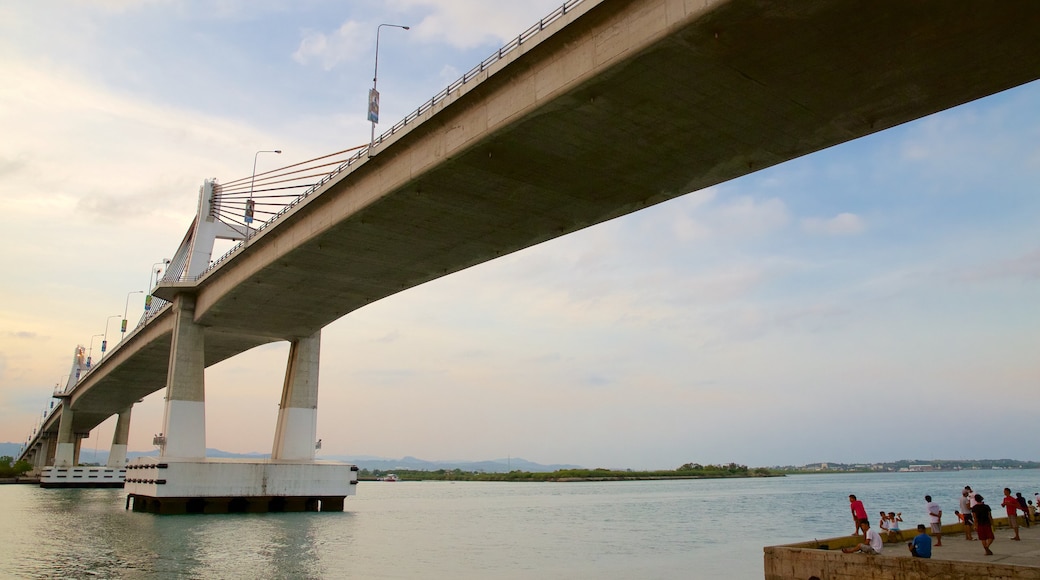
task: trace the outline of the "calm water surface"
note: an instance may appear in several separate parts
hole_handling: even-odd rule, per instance
[[[903,512],[905,530],[925,521],[923,496],[930,493],[952,519],[960,489],[969,484],[996,506],[1005,485],[1030,497],[1040,489],[1040,470],[933,473],[819,475],[761,479],[592,483],[362,482],[342,513],[159,516],[125,511],[123,490],[47,490],[25,485],[0,485],[0,575],[27,578],[524,578],[539,576],[586,578],[762,578],[762,546],[851,534],[847,494],[858,494],[872,515],[882,509]]]

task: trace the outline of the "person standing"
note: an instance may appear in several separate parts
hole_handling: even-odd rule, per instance
[[[975,494],[976,505],[971,508],[974,516],[976,534],[984,548],[986,555],[993,555],[993,553],[989,548],[994,539],[992,527],[992,515],[990,507],[984,503],[984,498],[979,494]]]
[[[1004,488],[1004,497],[1001,506],[1005,507],[1008,519],[1009,526],[1014,532],[1014,536],[1011,540],[1016,541],[1020,541],[1019,530],[1019,525],[1017,515],[1019,508],[1018,500],[1012,496],[1010,488]]]
[[[849,496],[850,506],[855,528],[854,535],[859,535],[863,523],[869,523],[868,516],[862,501],[858,500],[855,495],[850,494]]]
[[[913,557],[924,558],[931,558],[932,541],[926,530],[924,524],[917,525],[918,535],[910,542],[908,542],[908,547]]]
[[[1019,505],[1019,509],[1023,512],[1023,522],[1027,528],[1031,527],[1030,522],[1031,519],[1028,506],[1027,501],[1023,496],[1021,492],[1016,492],[1016,499]]]
[[[932,497],[929,495],[925,495],[926,506],[926,510],[929,515],[932,533],[936,536],[935,547],[941,547],[942,545],[941,541],[942,535],[941,521],[942,511],[940,507],[937,503],[932,501]]]
[[[970,488],[966,486],[962,491],[962,495],[959,501],[959,510],[963,517],[963,526],[965,534],[965,539],[970,541],[974,540],[972,526],[972,514],[970,510],[971,506],[971,502],[969,498]]]

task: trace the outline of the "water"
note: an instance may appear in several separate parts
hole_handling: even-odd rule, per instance
[[[529,578],[536,575],[578,578],[762,578],[762,546],[852,534],[847,494],[856,493],[873,516],[882,509],[903,512],[905,530],[925,522],[923,495],[932,494],[951,522],[960,490],[970,483],[997,511],[1003,486],[1030,496],[1040,490],[1040,470],[1019,471],[967,471],[956,473],[840,474],[758,479],[583,483],[410,482],[385,483],[362,482],[342,513],[208,515],[163,517],[125,511],[123,490],[48,490],[22,485],[0,486],[0,576],[13,573],[19,578]]]

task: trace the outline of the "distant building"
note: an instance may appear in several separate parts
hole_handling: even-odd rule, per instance
[[[935,471],[936,469],[933,465],[927,464],[911,464],[904,470],[911,472],[926,472]]]

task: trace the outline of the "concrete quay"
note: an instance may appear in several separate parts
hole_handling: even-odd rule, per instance
[[[851,535],[808,542],[764,548],[765,580],[806,580],[814,576],[822,580],[919,580],[932,579],[967,580],[986,579],[1009,580],[1040,580],[1040,523],[1033,523],[1031,528],[1020,527],[1020,541],[1012,541],[1013,533],[1008,527],[1006,517],[996,520],[995,539],[990,548],[995,554],[987,557],[979,541],[966,541],[961,523],[943,526],[942,546],[933,546],[931,559],[912,558],[906,545],[916,533],[916,529],[903,531],[903,541],[886,542],[881,555],[843,554],[841,548],[858,544],[857,538]]]

